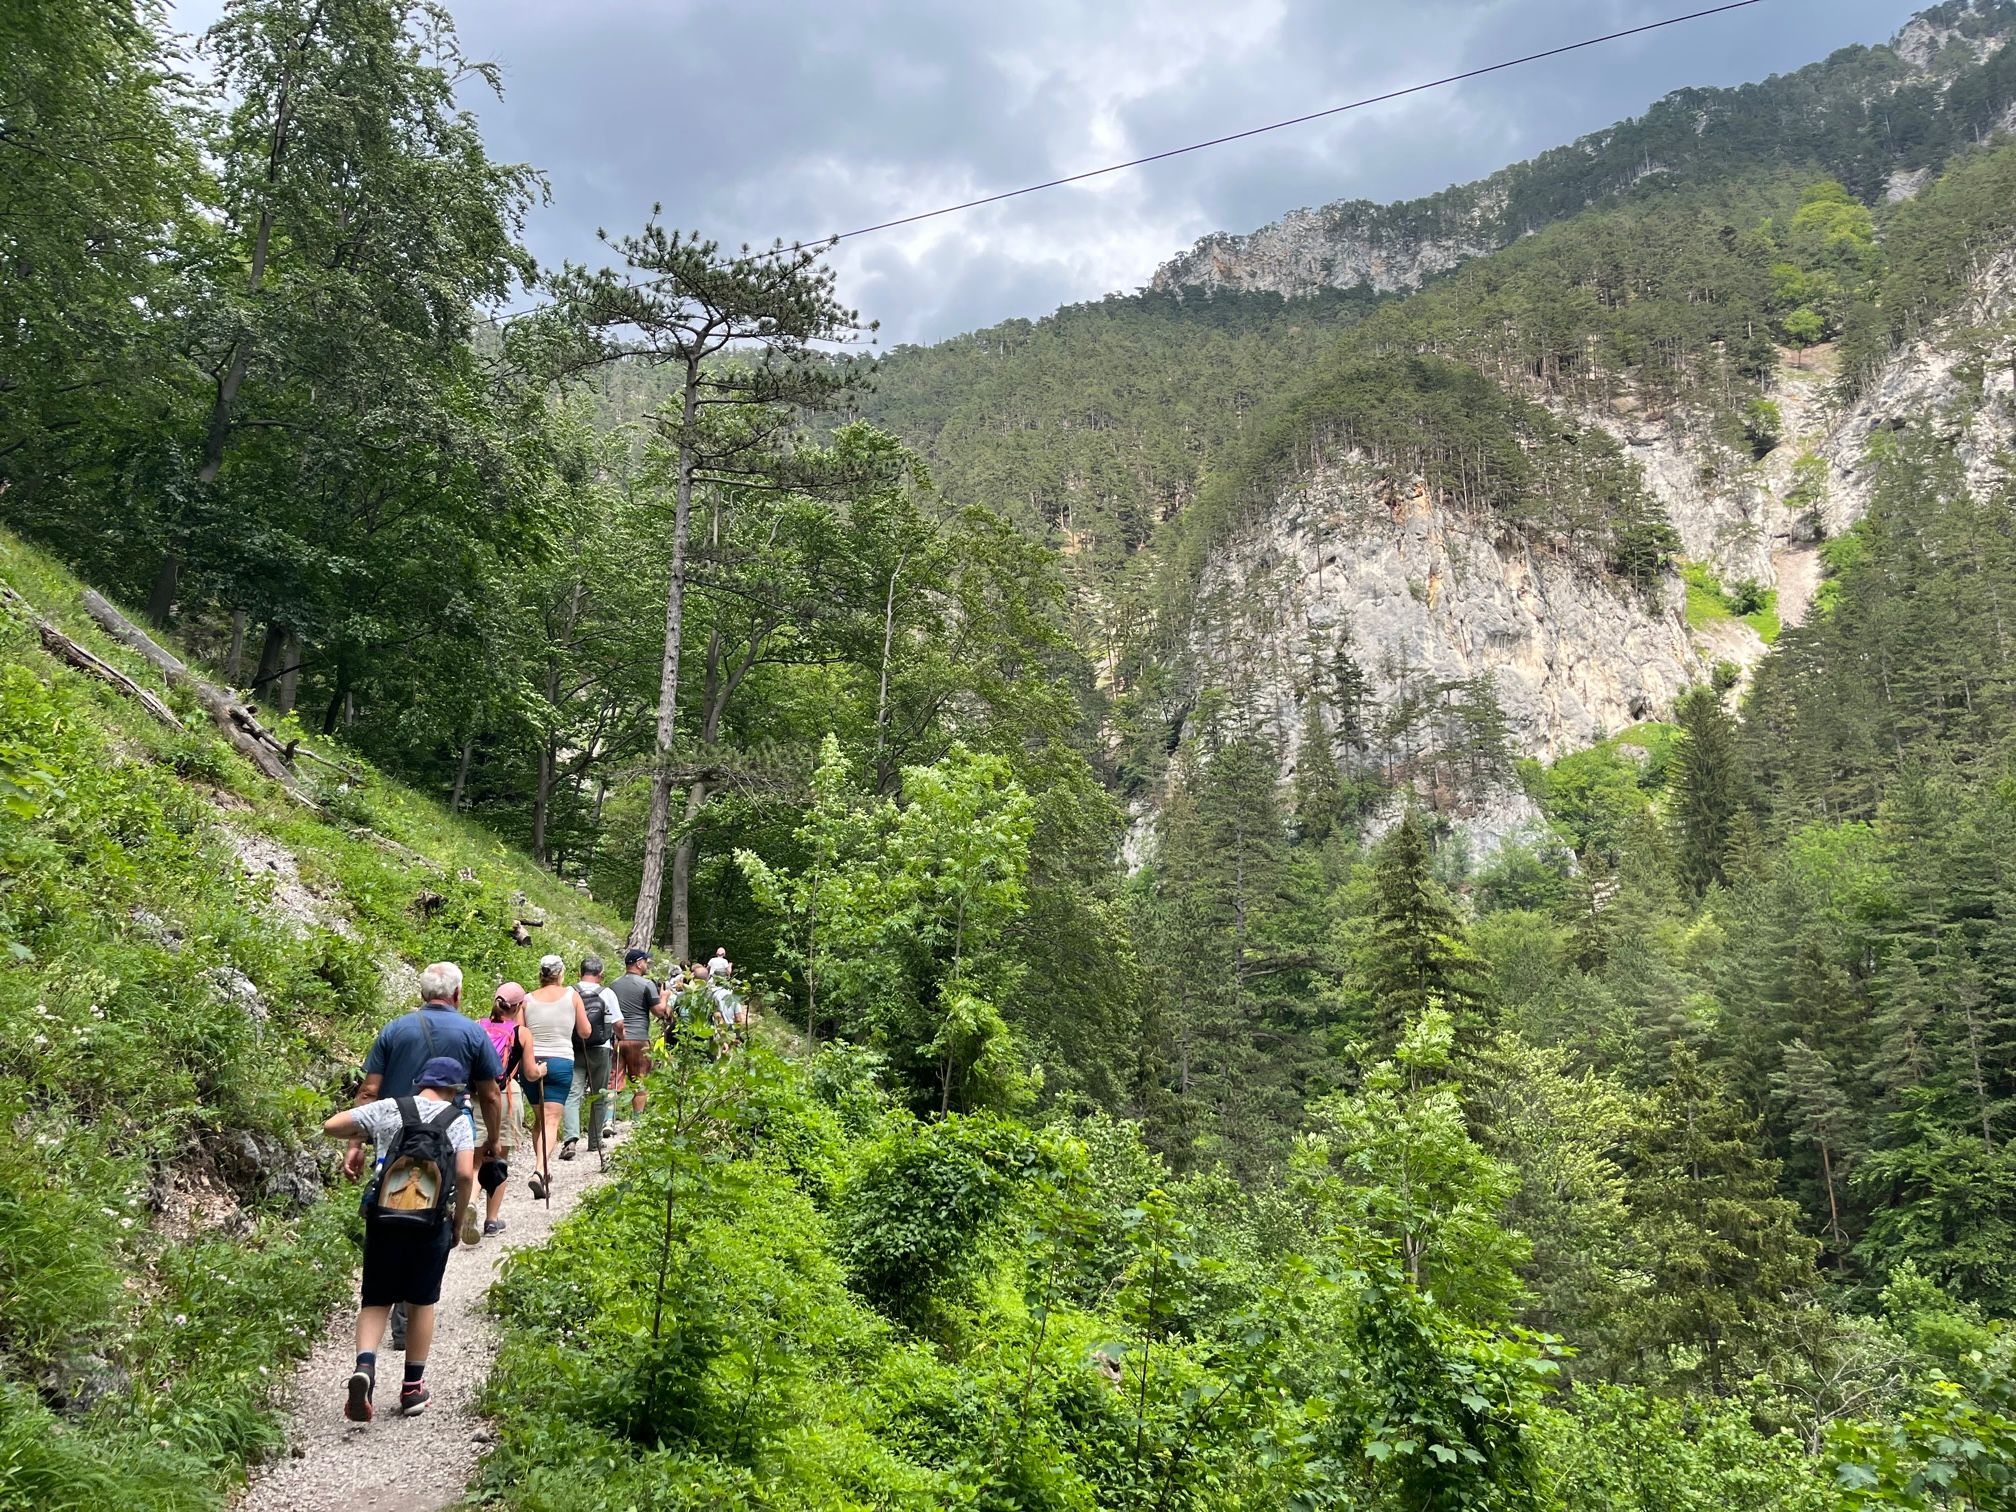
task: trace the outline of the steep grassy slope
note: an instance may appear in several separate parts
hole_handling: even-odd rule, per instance
[[[537,953],[614,944],[613,924],[589,902],[426,799],[373,776],[321,790],[319,813],[295,804],[221,743],[203,716],[170,695],[186,726],[171,732],[126,697],[48,657],[21,615],[0,608],[0,1122],[0,1508],[212,1506],[247,1460],[277,1448],[276,1386],[350,1280],[348,1191],[322,1201],[332,1162],[311,1136],[326,1111],[346,1100],[359,1053],[378,1023],[409,1000],[415,967],[437,958],[460,961],[479,999],[495,980],[532,974]],[[0,578],[101,657],[161,692],[144,664],[101,635],[77,607],[78,583],[12,538],[0,534]],[[513,924],[544,915],[529,949],[513,943]]]

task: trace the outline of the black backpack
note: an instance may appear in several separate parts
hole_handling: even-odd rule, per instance
[[[431,1120],[421,1115],[414,1096],[396,1098],[402,1125],[394,1134],[378,1172],[363,1196],[363,1213],[367,1220],[381,1225],[416,1230],[436,1230],[454,1210],[456,1195],[456,1156],[449,1130],[459,1111],[451,1109],[443,1118]]]
[[[590,1028],[589,1036],[583,1041],[576,1037],[577,1047],[600,1048],[609,1045],[614,1037],[612,1021],[621,1011],[606,987],[599,984],[583,984],[576,985],[576,991],[581,995]]]

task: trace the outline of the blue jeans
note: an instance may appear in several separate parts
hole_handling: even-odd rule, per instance
[[[589,1146],[591,1150],[599,1149],[605,1132],[613,1121],[613,1099],[608,1092],[614,1058],[614,1045],[584,1048],[576,1066],[565,1102],[562,1133],[563,1140],[579,1139],[581,1132],[581,1112],[585,1091],[597,1114],[590,1119]]]

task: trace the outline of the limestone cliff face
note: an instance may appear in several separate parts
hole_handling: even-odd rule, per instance
[[[1954,450],[1975,493],[1985,495],[1998,485],[2016,436],[2016,366],[2008,355],[2016,324],[2016,246],[1984,259],[1961,306],[1922,339],[1894,354],[1854,403],[1843,408],[1831,396],[1838,369],[1831,348],[1782,352],[1769,396],[1783,417],[1784,440],[1760,461],[1735,453],[1714,438],[1704,419],[1681,411],[1643,412],[1628,397],[1599,412],[1573,412],[1571,419],[1605,428],[1623,444],[1680,533],[1685,558],[1707,564],[1725,585],[1748,580],[1779,590],[1781,618],[1797,625],[1818,574],[1817,545],[1853,527],[1868,511],[1874,478],[1866,457],[1873,437],[1907,423],[1924,424]],[[1802,493],[1801,463],[1811,472],[1809,458],[1818,460],[1817,494]]]
[[[2016,335],[2016,246],[1982,262],[1965,303],[1926,338],[1897,354],[1849,409],[1827,417],[1814,448],[1828,465],[1828,488],[1821,516],[1830,535],[1860,520],[1868,508],[1871,478],[1864,459],[1870,440],[1878,432],[1913,417],[1924,417],[1963,463],[1971,489],[1984,495],[2000,481],[2010,448],[2016,445],[2016,360],[2010,356]]]
[[[1361,200],[1298,210],[1245,236],[1215,232],[1157,271],[1152,286],[1164,292],[1195,285],[1296,296],[1327,288],[1346,289],[1367,286],[1384,293],[1415,290],[1434,276],[1503,246],[1503,195],[1477,191],[1451,191],[1471,202],[1435,218],[1439,230],[1426,236],[1411,206],[1381,206]]]
[[[1427,684],[1490,678],[1517,753],[1553,759],[1644,719],[1662,717],[1685,688],[1706,678],[1709,668],[1686,627],[1677,577],[1646,597],[1497,530],[1492,519],[1451,508],[1415,479],[1395,480],[1348,459],[1322,468],[1284,496],[1269,518],[1232,541],[1204,572],[1191,651],[1200,685],[1222,688],[1238,703],[1246,720],[1271,733],[1284,753],[1283,778],[1292,778],[1298,762],[1313,660],[1323,651],[1343,648],[1365,676],[1369,723]],[[1480,859],[1537,821],[1539,813],[1514,786],[1438,795]],[[1149,856],[1156,803],[1152,797],[1138,806],[1124,855],[1131,866]],[[1383,759],[1371,745],[1352,750],[1335,729],[1327,732],[1345,765],[1363,768]]]
[[[1282,502],[1271,519],[1237,541],[1207,569],[1200,601],[1216,612],[1198,635],[1195,651],[1247,708],[1291,740],[1300,727],[1312,644],[1345,646],[1368,680],[1372,704],[1390,707],[1411,682],[1491,676],[1520,753],[1552,758],[1667,710],[1675,696],[1706,673],[1678,609],[1677,581],[1646,599],[1494,530],[1491,519],[1453,511],[1413,478],[1397,484],[1348,462],[1322,469]]]
[[[1686,587],[1676,574],[1643,595],[1508,532],[1493,516],[1461,510],[1411,477],[1396,478],[1356,456],[1341,456],[1282,487],[1260,517],[1226,538],[1201,575],[1180,685],[1168,710],[1181,737],[1214,689],[1281,749],[1284,781],[1301,761],[1309,692],[1324,676],[1324,657],[1343,650],[1363,676],[1369,727],[1424,688],[1489,678],[1515,754],[1553,760],[1645,720],[1669,718],[1676,698],[1727,661],[1745,675],[1770,649],[1749,622],[1721,613],[1688,624]],[[1822,576],[1822,545],[1860,522],[1872,504],[1871,440],[1906,425],[1925,427],[1952,449],[1978,496],[1992,496],[2016,467],[2016,244],[1982,254],[1966,296],[1948,317],[1888,361],[1851,405],[1836,400],[1837,357],[1829,347],[1781,352],[1768,396],[1779,409],[1782,441],[1761,458],[1735,448],[1708,415],[1653,404],[1620,377],[1605,403],[1557,407],[1565,423],[1603,429],[1617,440],[1677,529],[1683,561],[1704,565],[1725,588],[1747,581],[1774,591],[1782,624],[1802,624]],[[1363,771],[1377,766],[1435,801],[1481,860],[1540,818],[1516,787],[1447,786],[1338,726],[1333,707],[1326,734],[1339,763]],[[1138,797],[1123,855],[1132,866],[1150,857],[1161,794],[1151,790]]]
[[[1283,490],[1267,516],[1228,540],[1204,572],[1189,650],[1191,688],[1221,688],[1284,750],[1284,779],[1294,774],[1315,652],[1344,647],[1365,676],[1373,717],[1425,682],[1490,677],[1517,753],[1551,760],[1646,719],[1667,718],[1678,695],[1725,660],[1746,671],[1769,650],[1750,625],[1732,618],[1689,627],[1678,577],[1643,596],[1501,531],[1491,517],[1454,509],[1414,479],[1394,479],[1350,457],[1326,465]],[[1783,354],[1771,393],[1783,416],[1785,440],[1762,460],[1729,450],[1701,415],[1643,407],[1626,392],[1603,408],[1564,416],[1611,432],[1638,466],[1680,533],[1684,558],[1707,565],[1725,585],[1748,579],[1777,592],[1781,620],[1800,624],[1820,577],[1819,544],[1859,522],[1870,505],[1869,439],[1884,428],[1927,422],[1956,452],[1977,491],[1998,486],[2016,441],[2016,246],[1983,261],[1966,303],[1924,340],[1896,354],[1852,406],[1832,401],[1835,364],[1828,348]],[[1516,791],[1461,794],[1452,815],[1480,857],[1537,817]],[[1155,795],[1141,801],[1125,854],[1137,864],[1151,847]],[[1333,729],[1333,751],[1354,760]]]

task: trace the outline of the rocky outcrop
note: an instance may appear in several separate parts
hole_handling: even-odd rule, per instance
[[[1382,205],[1359,198],[1298,210],[1247,234],[1213,233],[1159,267],[1151,287],[1166,293],[1190,288],[1269,292],[1289,298],[1366,287],[1382,292],[1408,292],[1471,258],[1498,250],[1543,226],[1623,195],[1647,177],[1664,176],[1677,182],[1716,168],[1755,126],[1733,123],[1759,92],[1782,91],[1785,116],[1852,108],[1906,84],[1951,85],[2006,44],[2007,36],[1987,14],[1966,21],[1927,13],[1906,24],[1888,45],[1892,68],[1876,84],[1861,70],[1836,85],[1825,63],[1738,90],[1689,89],[1667,96],[1639,117],[1431,197]],[[1886,186],[1891,200],[1910,196],[1925,182],[1926,164],[1899,161]],[[1786,167],[1828,160],[1828,143],[1819,138],[1785,144]]]
[[[1724,582],[1771,582],[1771,558],[1781,523],[1768,487],[1748,458],[1732,451],[1714,435],[1707,418],[1678,410],[1644,411],[1614,405],[1606,410],[1568,412],[1573,420],[1605,430],[1617,440],[1642,473],[1648,488],[1664,509],[1681,540],[1683,558],[1709,564]]]
[[[1984,495],[2002,481],[2004,456],[2016,441],[2016,332],[2016,246],[1983,263],[1965,303],[1931,335],[1894,355],[1850,407],[1829,417],[1813,449],[1827,464],[1827,491],[1821,514],[1829,535],[1848,528],[1867,512],[1873,479],[1865,458],[1873,436],[1913,418],[1927,421],[1961,461],[1972,489]]]
[[[1275,293],[1289,298],[1326,288],[1349,289],[1364,286],[1385,294],[1418,289],[1432,277],[1504,245],[1502,194],[1477,194],[1474,203],[1436,218],[1442,230],[1424,236],[1418,211],[1412,206],[1380,206],[1363,199],[1296,211],[1248,235],[1216,233],[1199,240],[1192,249],[1157,270],[1152,285],[1163,292],[1195,286]]]
[[[1922,13],[1906,23],[1892,40],[1890,47],[1915,70],[1928,74],[1952,74],[1969,64],[1982,62],[2004,45],[2006,37],[1992,32],[1970,31],[1929,13]]]
[[[1745,674],[1769,649],[1750,623],[1726,615],[1689,627],[1683,583],[1670,576],[1657,594],[1640,595],[1435,497],[1418,479],[1394,479],[1354,457],[1328,463],[1281,491],[1265,517],[1229,538],[1202,574],[1188,653],[1190,690],[1219,689],[1283,750],[1283,780],[1295,774],[1309,690],[1323,651],[1344,648],[1365,678],[1374,719],[1419,685],[1489,677],[1516,753],[1550,760],[1647,719],[1667,718],[1678,695],[1725,660]],[[1983,259],[1964,302],[1923,339],[1895,353],[1851,405],[1836,401],[1837,354],[1826,346],[1781,353],[1768,396],[1778,409],[1782,440],[1761,459],[1733,448],[1707,416],[1648,404],[1622,384],[1606,405],[1558,408],[1565,422],[1602,428],[1621,444],[1676,527],[1685,560],[1706,564],[1725,587],[1748,580],[1776,591],[1780,622],[1795,626],[1807,616],[1821,577],[1821,545],[1861,521],[1873,500],[1868,447],[1881,431],[1922,424],[1952,449],[1978,495],[2002,487],[2016,438],[2016,245]],[[1478,860],[1536,819],[1522,795],[1502,786],[1442,804]],[[1137,798],[1123,856],[1131,867],[1149,859],[1159,794]],[[1362,768],[1379,759],[1331,730],[1334,754]]]
[[[1519,754],[1551,758],[1603,738],[1628,724],[1664,714],[1679,693],[1706,674],[1679,609],[1677,580],[1648,601],[1574,563],[1497,532],[1491,519],[1451,510],[1416,479],[1396,485],[1348,461],[1319,471],[1279,506],[1272,519],[1230,545],[1205,573],[1201,602],[1234,610],[1212,615],[1192,647],[1206,683],[1231,688],[1244,708],[1290,742],[1300,727],[1312,645],[1345,647],[1363,674],[1374,706],[1391,706],[1411,684],[1490,676]]]

